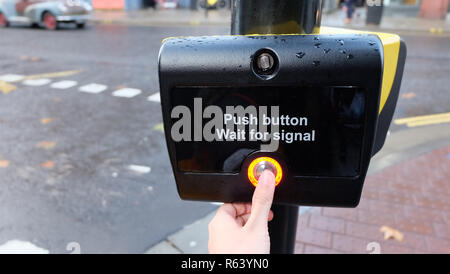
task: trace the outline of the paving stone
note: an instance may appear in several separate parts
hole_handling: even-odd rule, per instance
[[[297,235],[297,240],[301,243],[305,243],[323,247],[331,248],[331,238],[332,234],[329,232],[316,229],[307,228],[300,231],[299,235]]]
[[[450,241],[435,237],[427,237],[426,239],[427,241],[428,249],[430,253],[441,253],[450,254]]]
[[[343,253],[332,249],[328,249],[320,247],[310,245],[306,245],[305,247],[304,254],[341,254]]]
[[[367,244],[379,245],[382,254],[401,253],[450,253],[450,185],[449,181],[450,175],[449,161],[450,147],[446,147],[425,154],[407,161],[384,169],[367,177],[360,204],[356,209],[332,208],[325,208],[308,211],[307,216],[300,216],[297,234],[297,245],[301,253],[369,253]],[[380,226],[388,226],[399,231],[404,235],[401,242],[391,239],[385,240],[383,235],[380,231]]]
[[[345,221],[341,219],[329,217],[327,217],[319,215],[313,215],[310,217],[309,226],[312,228],[334,232],[343,233],[345,233]]]

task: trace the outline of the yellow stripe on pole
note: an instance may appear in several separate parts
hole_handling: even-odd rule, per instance
[[[208,6],[212,7],[213,6],[219,1],[217,0],[207,0],[207,2]]]
[[[69,70],[71,71],[66,71],[49,73],[32,75],[27,76],[23,79],[35,79],[48,78],[52,78],[65,77],[75,75],[81,72],[83,70]]]
[[[320,34],[341,34],[350,33],[352,34],[357,33],[374,34],[378,36],[382,43],[384,52],[383,75],[380,100],[379,113],[380,114],[384,107],[388,99],[395,80],[396,73],[397,69],[400,50],[400,42],[401,40],[399,36],[395,34],[354,30],[329,27],[321,27]]]
[[[398,119],[393,122],[398,125],[402,125],[406,124],[409,127],[415,127],[427,125],[439,124],[446,123],[450,122],[450,113],[446,113],[427,115]]]

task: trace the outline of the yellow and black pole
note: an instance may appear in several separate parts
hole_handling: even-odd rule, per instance
[[[279,1],[265,0],[235,0],[233,6],[231,30],[231,34],[236,35],[263,34],[318,34],[320,31],[320,27],[322,11],[322,0],[283,0]]]

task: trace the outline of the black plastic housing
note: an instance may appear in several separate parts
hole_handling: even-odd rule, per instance
[[[168,150],[179,193],[182,199],[209,201],[236,202],[250,202],[255,187],[248,181],[246,165],[254,157],[260,155],[273,157],[283,163],[287,161],[282,154],[257,152],[252,154],[244,161],[240,172],[235,174],[219,173],[181,172],[178,168],[175,149],[176,145],[171,136],[173,99],[171,95],[173,89],[181,87],[287,87],[306,87],[310,88],[337,87],[358,87],[366,90],[366,109],[363,138],[361,148],[359,175],[350,177],[292,176],[288,168],[281,184],[277,187],[274,199],[276,203],[318,206],[354,207],[358,205],[364,181],[372,154],[377,125],[383,66],[383,47],[377,35],[363,34],[337,35],[286,35],[264,36],[224,36],[173,38],[167,39],[162,46],[159,57],[159,73],[164,126]],[[276,55],[278,67],[271,77],[262,77],[254,72],[254,54],[262,50],[269,50]]]

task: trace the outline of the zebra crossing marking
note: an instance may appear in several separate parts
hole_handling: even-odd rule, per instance
[[[26,86],[30,86],[37,87],[44,86],[50,84],[50,87],[54,89],[64,90],[72,88],[77,86],[80,84],[76,81],[70,80],[63,80],[56,82],[52,82],[51,77],[58,77],[71,75],[76,74],[80,72],[80,70],[75,71],[71,71],[58,73],[27,76],[22,75],[18,74],[6,74],[0,75],[0,83],[3,82],[5,86],[8,83],[19,82]],[[131,98],[135,97],[143,93],[142,90],[133,88],[121,88],[112,92],[113,97]],[[108,89],[108,86],[106,85],[95,83],[91,83],[80,87],[77,89],[81,92],[93,94],[98,94]],[[159,103],[161,102],[160,93],[161,92],[157,92],[147,97],[148,101]],[[47,78],[43,76],[49,76]]]
[[[0,76],[0,81],[8,82],[10,83],[14,82],[18,82],[24,79],[26,77],[22,75],[12,74],[5,74]]]
[[[90,84],[83,86],[79,88],[79,91],[87,93],[96,94],[100,93],[106,90],[107,88],[107,86],[99,84],[93,83],[91,84]]]
[[[24,85],[31,86],[43,86],[48,84],[52,81],[51,80],[46,78],[42,78],[40,79],[29,79],[25,80],[22,82]]]
[[[66,80],[62,81],[56,82],[52,84],[51,83],[51,88],[58,89],[68,89],[74,87],[78,84],[76,81]]]
[[[112,93],[113,96],[118,97],[131,98],[136,96],[140,94],[141,94],[142,91],[138,89],[128,88],[125,88],[117,90]]]
[[[160,93],[158,92],[148,97],[147,100],[150,101],[160,103],[161,101],[160,97]]]

